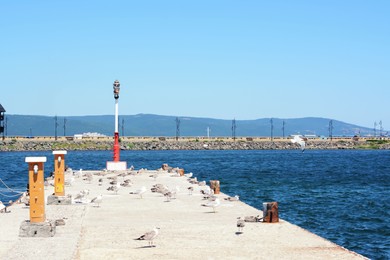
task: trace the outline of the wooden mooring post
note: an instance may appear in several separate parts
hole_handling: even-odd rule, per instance
[[[220,192],[220,181],[218,180],[210,180],[210,187],[214,192],[214,194],[219,194]]]

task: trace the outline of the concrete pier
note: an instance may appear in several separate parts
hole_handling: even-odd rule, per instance
[[[29,208],[23,204],[15,204],[9,208],[10,213],[0,214],[0,259],[182,259],[364,259],[363,256],[347,250],[329,241],[281,219],[276,223],[246,223],[242,233],[237,232],[237,217],[264,215],[263,212],[240,201],[223,200],[227,195],[222,192],[216,196],[220,199],[221,205],[215,208],[215,214],[213,208],[200,206],[207,203],[199,191],[206,187],[189,183],[184,175],[179,177],[166,171],[129,171],[122,177],[118,173],[84,170],[83,174],[93,173],[93,179],[77,175],[72,185],[66,187],[68,193],[75,199],[80,191],[88,189],[89,193],[84,200],[74,200],[72,205],[46,205],[46,216],[52,220],[64,220],[65,225],[57,226],[55,236],[47,238],[27,237],[19,237],[19,228],[21,223],[29,218]],[[148,241],[134,240],[146,232],[151,230],[155,227],[159,227],[159,234],[154,241],[155,247],[148,247]],[[150,190],[154,184],[165,184],[174,194],[169,199],[161,193],[154,193]],[[117,181],[120,183],[129,178],[132,184],[126,187],[120,185],[117,191],[107,190],[114,176],[118,176]],[[129,193],[140,189],[143,185],[147,191],[141,196]],[[99,194],[103,195],[101,203],[87,203]],[[53,186],[46,186],[44,195],[49,196],[53,191]],[[192,196],[188,191],[187,187],[193,187]]]

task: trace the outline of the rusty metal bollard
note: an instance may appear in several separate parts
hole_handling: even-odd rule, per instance
[[[264,202],[263,205],[263,222],[273,223],[278,222],[279,222],[278,211],[278,202]]]
[[[218,180],[210,180],[210,187],[214,192],[214,194],[219,194],[220,192],[220,181]]]

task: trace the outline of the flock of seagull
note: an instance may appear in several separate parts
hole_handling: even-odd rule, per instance
[[[196,177],[193,177],[193,173],[184,174],[191,186],[188,186],[188,195],[193,195],[194,185],[200,186],[200,194],[204,202],[200,206],[211,208],[213,213],[217,213],[217,209],[221,204],[220,199],[214,194],[214,190],[209,187],[211,186],[206,185],[206,181],[198,181]],[[137,171],[133,170],[113,176],[107,176],[110,186],[105,190],[117,194],[120,189],[124,187],[131,187],[133,184],[132,180],[126,177],[129,175],[136,175],[148,170],[142,169]],[[90,193],[90,189],[84,189],[72,197],[73,203],[92,204],[96,207],[100,207],[103,201],[103,194],[99,194],[91,199],[87,199]],[[171,188],[163,184],[157,183],[151,187],[150,191],[156,193],[160,193],[166,198],[166,202],[170,202],[172,199],[176,199],[177,195],[180,191],[180,187],[178,186]],[[81,178],[88,183],[92,182],[95,176],[90,172],[83,173],[82,169],[75,171],[68,169],[65,173],[65,185],[70,186],[75,182],[75,178]],[[135,239],[136,240],[148,240],[148,247],[154,247],[154,240],[159,234],[159,228],[155,227],[152,231],[147,232]],[[237,224],[238,232],[235,234],[242,234],[246,222],[256,222],[249,219],[256,217],[251,216],[243,218],[241,217],[237,218]],[[143,195],[147,192],[147,188],[145,186],[141,186],[140,188],[130,191],[129,194],[134,195],[138,195],[140,199],[143,199]],[[110,172],[103,170],[105,171],[99,174],[98,185],[102,186],[105,181],[103,177]],[[239,201],[239,195],[234,195],[236,196],[223,198],[224,200],[233,202],[235,201]],[[177,171],[167,171],[171,173],[170,177],[176,177],[183,176]],[[21,202],[28,205],[29,201],[28,195],[26,195],[21,197]],[[156,181],[159,175],[158,170],[149,176]],[[47,178],[44,185],[54,185],[53,181],[51,178]],[[6,211],[5,206],[0,202],[0,211]],[[118,177],[123,177],[121,182]]]

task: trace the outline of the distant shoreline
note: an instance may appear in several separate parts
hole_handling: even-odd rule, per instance
[[[292,143],[288,138],[276,138],[272,140],[269,138],[248,138],[241,137],[236,139],[230,138],[198,139],[200,138],[179,138],[177,141],[175,138],[149,137],[125,138],[121,139],[121,150],[289,150],[300,149],[299,145]],[[113,142],[111,138],[93,138],[78,140],[68,140],[64,138],[60,138],[56,141],[54,137],[42,137],[33,139],[25,138],[8,138],[0,142],[0,151],[40,151],[63,150],[113,150]],[[368,139],[364,139],[354,140],[350,138],[339,138],[332,140],[309,139],[306,143],[306,149],[328,150],[343,149],[381,149],[390,150],[390,140]]]

